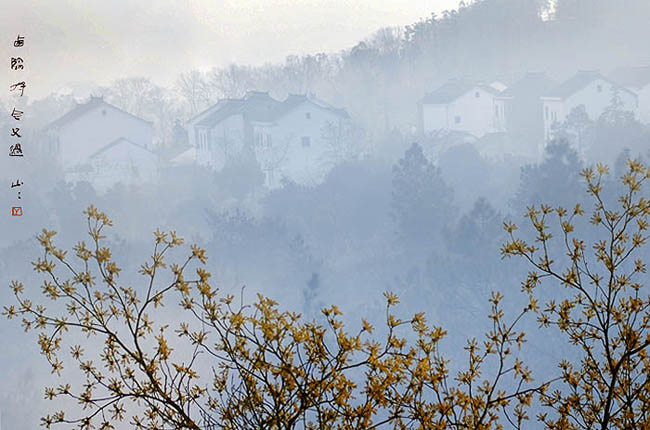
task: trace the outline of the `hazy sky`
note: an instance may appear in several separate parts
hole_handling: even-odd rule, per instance
[[[10,40],[16,33],[25,34],[29,42],[22,52],[26,59],[32,96],[40,96],[74,83],[78,85],[91,80],[104,84],[115,78],[131,75],[147,76],[162,84],[169,84],[177,73],[194,68],[206,69],[231,63],[254,64],[283,61],[286,55],[336,51],[352,46],[381,27],[410,24],[435,12],[457,8],[459,0],[174,0],[23,0],[5,3],[0,19],[4,42],[0,50],[3,59],[14,51]]]

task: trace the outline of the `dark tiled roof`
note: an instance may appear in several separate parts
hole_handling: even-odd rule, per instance
[[[430,93],[427,93],[420,101],[421,103],[434,104],[445,104],[451,102],[471,90],[473,86],[472,84],[464,82],[451,81],[446,83],[436,90]]]
[[[601,79],[615,86],[619,86],[618,84],[603,76],[598,71],[579,71],[576,75],[559,85],[549,91],[544,97],[565,99],[585,87],[596,79]],[[634,93],[626,88],[622,88],[622,90],[634,95]]]
[[[302,94],[290,94],[281,104],[275,112],[275,119],[280,118],[304,102],[310,102],[328,111],[332,112],[345,118],[350,118],[350,117],[346,110],[341,108],[337,108],[315,97]]]
[[[501,93],[499,97],[518,98],[516,99],[532,98],[536,99],[550,92],[556,85],[556,83],[546,77],[544,73],[529,72],[521,79],[515,82]]]
[[[474,88],[478,87],[494,95],[500,94],[497,90],[489,86],[465,81],[457,81],[449,81],[433,92],[426,94],[420,101],[420,103],[427,104],[446,104],[452,102],[470,91]]]
[[[243,101],[242,99],[231,99],[223,103],[222,107],[216,110],[204,118],[195,125],[205,127],[210,127],[220,122],[229,116],[234,115],[241,112],[240,108],[242,107]]]
[[[349,116],[344,109],[336,109],[317,99],[303,95],[291,94],[285,100],[281,102],[270,97],[267,92],[262,92],[257,91],[250,92],[242,99],[230,99],[224,102],[221,107],[197,123],[197,126],[208,127],[212,127],[230,116],[240,114],[248,121],[269,122],[277,120],[305,101],[310,101],[324,108],[344,117],[349,118]]]
[[[214,105],[210,106],[202,111],[198,113],[191,118],[187,121],[188,124],[193,122],[194,120],[208,112],[214,110],[227,103],[228,99],[219,99],[217,103]]]
[[[280,118],[307,100],[306,95],[290,94],[284,101],[280,103],[274,111],[274,119]]]
[[[240,114],[244,115],[248,120],[258,121],[269,120],[272,116],[273,110],[279,106],[280,102],[269,96],[267,92],[248,92],[243,99],[229,99],[223,102],[222,107],[216,110],[197,123],[197,126],[212,127],[227,118],[233,115]]]
[[[588,85],[595,80],[603,78],[597,71],[581,71],[567,80],[551,89],[543,96],[547,97],[562,98],[562,99],[566,98],[587,86]]]
[[[89,101],[83,104],[79,104],[73,109],[61,117],[45,126],[42,130],[46,130],[52,128],[57,128],[82,116],[86,113],[100,106],[107,106],[117,110],[148,124],[152,124],[153,123],[133,115],[119,108],[104,101],[102,97],[97,97],[91,96]]]
[[[348,113],[345,109],[341,108],[337,108],[329,104],[324,101],[312,96],[308,97],[304,96],[296,96],[299,97],[306,97],[306,99],[319,106],[323,108],[339,115],[347,119],[351,118]],[[287,99],[285,102],[289,100]]]
[[[631,88],[640,89],[650,84],[650,65],[645,66],[627,67],[616,68],[608,77],[620,85]]]
[[[157,155],[147,148],[132,141],[123,137],[119,137],[98,150],[92,154],[91,154],[89,158],[93,158],[98,155],[114,146],[123,141],[133,145],[152,154],[153,155]]]

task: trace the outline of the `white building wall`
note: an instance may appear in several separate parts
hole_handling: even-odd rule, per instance
[[[194,144],[196,148],[197,160],[197,164],[202,165],[211,165],[211,154],[208,148],[209,129],[207,127],[203,127],[195,126],[192,133],[190,133],[194,135]]]
[[[452,129],[465,131],[478,138],[495,131],[494,106],[494,96],[490,93],[479,88],[475,88],[458,99],[455,103],[456,107],[454,114],[460,116],[461,122],[456,124],[456,119],[454,118]]]
[[[423,130],[425,134],[440,130],[446,130],[463,131],[469,133],[478,138],[488,133],[497,131],[495,119],[495,100],[492,94],[478,87],[477,87],[448,104],[422,104],[423,126]]]
[[[507,131],[507,118],[506,107],[508,104],[509,100],[496,98],[494,100],[493,120],[494,118],[494,132],[503,132]]]
[[[84,181],[90,182],[97,191],[104,192],[118,183],[138,185],[154,183],[158,181],[158,160],[156,155],[144,149],[125,141],[121,142],[92,157],[84,168],[73,168],[66,172],[66,180],[71,182]]]
[[[195,131],[196,138],[195,143],[197,150],[197,163],[210,166],[216,170],[220,170],[225,166],[226,162],[241,153],[246,138],[245,127],[245,122],[242,114],[237,114],[229,117],[221,121],[210,129],[205,128],[195,127]]]
[[[588,117],[592,120],[597,120],[606,109],[612,102],[615,86],[611,83],[603,79],[595,79],[593,82],[563,100],[554,100],[544,99],[545,131],[545,140],[549,140],[552,137],[550,132],[553,121],[563,122],[574,108],[584,104]],[[621,109],[625,111],[629,111],[634,112],[636,118],[638,118],[638,104],[637,97],[633,94],[626,90],[619,88],[618,95],[622,104]],[[549,117],[546,116],[547,107],[549,111]]]
[[[554,122],[555,123],[563,122],[566,118],[567,115],[565,101],[558,99],[544,99],[543,102],[544,128],[544,139],[546,143],[551,137],[551,133]],[[543,151],[542,147],[539,151]]]
[[[119,110],[109,105],[101,104],[82,115],[59,127],[58,135],[60,146],[60,159],[65,169],[80,164],[87,163],[91,155],[114,140],[123,137],[147,148],[151,149],[153,136],[153,128],[151,123],[145,122]]]
[[[566,114],[570,113],[572,109],[583,104],[590,119],[595,120],[604,112],[607,107],[611,105],[614,94],[615,86],[606,80],[600,79],[596,79],[587,86],[569,97],[565,100],[566,108]],[[635,118],[638,114],[638,108],[637,99],[635,95],[626,90],[619,88],[618,95],[622,104],[621,109],[627,111],[631,111],[635,113]]]
[[[305,101],[283,116],[273,125],[258,124],[254,129],[255,152],[262,169],[267,174],[267,187],[280,187],[282,176],[304,185],[314,185],[322,182],[326,174],[332,167],[337,158],[327,140],[323,136],[324,129],[328,121],[339,126],[344,120],[342,117],[309,101]]]
[[[638,113],[638,118],[641,123],[648,125],[650,125],[650,84],[649,84],[637,91],[639,108]]]
[[[428,134],[440,130],[450,130],[449,117],[449,113],[450,105],[444,104],[422,104],[422,112],[423,130],[425,134]]]
[[[192,146],[197,147],[198,140],[197,135],[196,124],[218,109],[224,104],[220,100],[218,103],[205,110],[194,117],[187,123],[188,137],[188,143]]]
[[[157,182],[157,157],[148,151],[142,149],[127,142],[122,142],[94,157],[91,162],[97,174],[94,184],[98,190],[104,190],[119,182],[138,185]]]

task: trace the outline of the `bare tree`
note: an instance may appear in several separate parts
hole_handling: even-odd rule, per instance
[[[210,105],[211,99],[205,76],[198,70],[191,70],[191,71],[181,74],[178,78],[175,85],[177,91],[190,107],[190,115],[193,116]]]

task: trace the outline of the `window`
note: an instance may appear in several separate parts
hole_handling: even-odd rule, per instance
[[[557,114],[556,112],[552,112],[552,117],[553,121],[557,121]]]
[[[499,106],[497,105],[495,105],[495,116],[498,120],[499,118]]]
[[[480,96],[480,92],[476,91],[475,94],[475,98],[479,98]]]
[[[301,139],[302,147],[310,147],[310,137],[308,136],[303,136]]]
[[[270,148],[272,140],[271,139],[271,134],[265,133],[259,133],[255,135],[255,142],[256,146],[267,148]]]
[[[306,119],[310,119],[311,118],[311,114],[310,112],[306,112],[305,115]]]
[[[268,186],[272,186],[274,185],[275,177],[273,170],[267,170],[265,171],[266,177],[266,185]]]
[[[461,121],[461,116],[455,116],[455,124],[459,124]]]
[[[545,106],[545,119],[548,120],[549,118],[549,107],[547,106]]]

